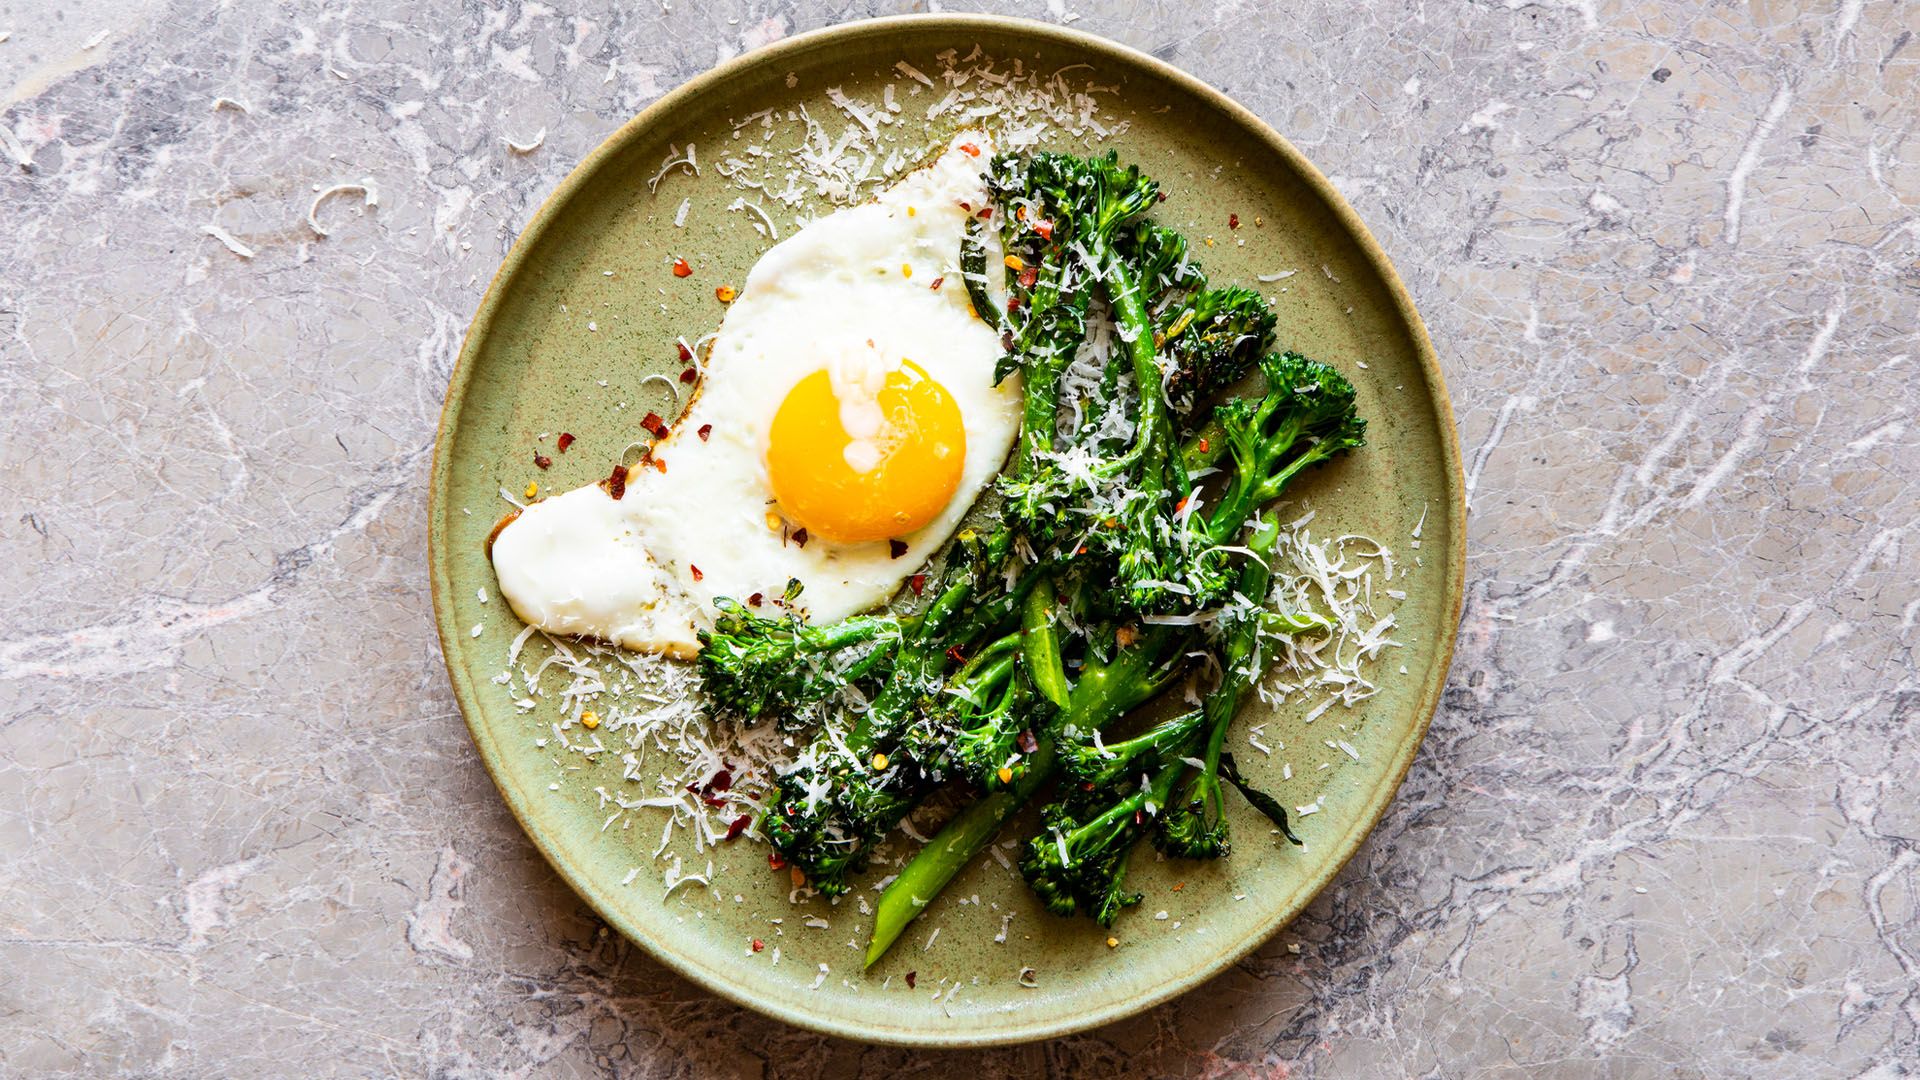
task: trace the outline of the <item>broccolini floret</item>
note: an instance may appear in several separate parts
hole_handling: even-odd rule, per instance
[[[807,708],[845,687],[887,673],[902,635],[903,620],[889,615],[861,616],[826,625],[806,624],[798,608],[800,585],[793,581],[773,614],[760,615],[730,597],[715,600],[717,615],[711,628],[700,631],[699,669],[709,711],[736,716],[752,723],[770,715],[791,727],[807,716]]]

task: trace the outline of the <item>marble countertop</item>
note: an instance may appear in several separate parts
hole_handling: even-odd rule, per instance
[[[1476,4],[1054,1],[973,5],[859,0],[413,4],[0,0],[0,564],[13,598],[0,617],[0,1068],[8,1076],[1099,1076],[1905,1077],[1920,1071],[1920,417],[1920,9],[1907,2],[1708,3],[1578,0]],[[1293,927],[1210,986],[1134,1020],[1055,1042],[970,1055],[872,1048],[797,1031],[716,999],[612,935],[547,868],[505,810],[463,734],[432,635],[424,553],[427,468],[439,406],[464,327],[512,236],[573,163],[646,102],[718,61],[787,34],[873,13],[977,7],[1059,21],[1151,51],[1223,88],[1273,123],[1333,177],[1391,254],[1430,325],[1458,411],[1472,497],[1470,588],[1450,689],[1397,803],[1354,863]],[[313,187],[368,177],[381,195],[372,211],[334,201],[324,242],[304,222]],[[541,150],[509,157],[499,139],[542,129]],[[248,259],[202,229],[228,229]]]

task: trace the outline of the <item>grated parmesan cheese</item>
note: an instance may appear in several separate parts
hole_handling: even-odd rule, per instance
[[[34,167],[32,154],[22,145],[7,124],[0,124],[0,150],[4,150],[20,169],[31,171]]]
[[[310,206],[306,220],[312,230],[319,236],[323,238],[330,236],[330,231],[321,226],[317,218],[318,211],[323,203],[335,195],[359,193],[363,198],[363,208],[372,208],[378,206],[378,193],[371,178],[363,178],[360,182],[337,184],[319,191]]]
[[[255,251],[223,227],[215,224],[201,226],[201,232],[218,240],[235,255],[245,259],[253,259]]]
[[[765,209],[743,197],[737,198],[726,208],[730,211],[741,212],[749,212],[759,220],[753,222],[753,226],[762,236],[777,242],[779,238],[778,227]]]
[[[676,145],[670,145],[668,156],[656,174],[647,181],[649,191],[656,195],[661,182],[676,168],[682,168],[695,177],[699,177],[701,173],[697,158],[695,144],[689,143],[683,155]]]
[[[836,85],[826,95],[843,122],[836,131],[803,106],[789,111],[763,109],[733,121],[732,137],[742,145],[715,165],[717,171],[739,187],[756,191],[796,212],[815,199],[834,205],[854,204],[917,164],[926,147],[897,143],[895,117],[905,110],[891,84],[883,84],[878,100],[864,100]],[[1019,150],[1036,145],[1043,137],[1068,135],[1092,147],[1127,129],[1127,122],[1103,119],[1098,96],[1114,89],[1068,79],[1071,67],[1044,73],[1018,60],[1000,61],[977,49],[963,59],[952,49],[940,55],[940,71],[933,75],[902,61],[893,68],[912,94],[946,86],[946,93],[926,109],[926,118],[989,123],[1002,149]],[[798,125],[796,145],[775,145],[775,119]],[[745,135],[757,126],[761,135],[757,142],[746,142]]]
[[[508,136],[502,136],[502,140],[512,153],[521,155],[530,154],[543,145],[547,134],[547,129],[542,126],[532,139],[525,142],[517,141]]]
[[[1385,650],[1401,644],[1389,636],[1396,622],[1393,612],[1380,615],[1375,608],[1373,575],[1392,580],[1394,564],[1392,551],[1373,538],[1352,533],[1317,541],[1308,529],[1314,514],[1305,514],[1283,530],[1276,552],[1271,601],[1282,610],[1321,613],[1332,625],[1326,634],[1280,638],[1275,644],[1273,672],[1257,688],[1262,701],[1276,706],[1294,697],[1325,695],[1302,719],[1311,725],[1337,703],[1350,709],[1378,692],[1378,688],[1361,670]]]

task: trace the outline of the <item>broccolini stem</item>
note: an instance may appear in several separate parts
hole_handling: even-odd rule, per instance
[[[884,616],[857,616],[835,623],[823,625],[804,624],[795,632],[802,651],[812,653],[829,652],[871,640],[884,632],[894,631],[900,627],[899,619]]]
[[[1064,708],[1069,704],[1070,689],[1064,669],[1059,638],[1053,623],[1053,598],[1050,580],[1043,578],[1029,594],[1023,607],[1022,629],[1020,633],[1022,652],[1030,679],[1043,696],[1057,706]]]
[[[885,890],[875,910],[875,922],[865,960],[868,968],[881,957],[915,917],[950,883],[951,879],[990,843],[1005,822],[1043,785],[1054,770],[1054,747],[1044,741],[1038,752],[1029,758],[1029,767],[1009,786],[999,789],[969,804],[923,847]]]
[[[1041,738],[1039,747],[1013,782],[969,804],[924,846],[884,891],[876,907],[875,923],[865,963],[870,966],[886,952],[904,929],[950,881],[988,845],[1006,821],[1057,773],[1056,749],[1051,738]],[[1150,629],[1135,646],[1122,651],[1111,663],[1085,671],[1075,685],[1059,725],[1099,728],[1161,693],[1181,668],[1165,666],[1168,659],[1177,655],[1187,636],[1163,626]]]
[[[1248,615],[1244,622],[1231,628],[1222,658],[1222,683],[1208,698],[1204,706],[1211,726],[1204,755],[1205,775],[1210,781],[1215,814],[1220,813],[1217,773],[1226,735],[1244,692],[1258,676],[1257,652],[1260,634],[1260,622],[1257,616]],[[1242,565],[1238,586],[1240,593],[1257,601],[1264,600],[1272,580],[1272,570],[1269,561],[1279,536],[1279,524],[1270,512],[1255,521],[1247,547],[1256,554]]]
[[[970,664],[963,677],[957,676],[949,681],[948,691],[956,696],[957,700],[974,709],[980,709],[1001,690],[1012,688],[1012,678],[1018,657],[1013,647],[1017,644],[1017,634],[1008,639],[995,643],[997,651],[991,658],[984,659],[977,668]]]
[[[964,284],[977,316],[997,331],[1007,330],[1005,313],[992,303],[986,287],[986,252],[980,236],[986,228],[977,217],[969,217],[961,242],[960,255],[960,267]]]
[[[1257,505],[1272,501],[1296,474],[1330,456],[1325,448],[1328,444],[1321,442],[1310,447],[1281,470],[1267,478],[1260,484],[1253,497],[1253,501]]]
[[[1169,747],[1187,742],[1200,730],[1205,719],[1204,710],[1194,709],[1156,725],[1145,732],[1117,743],[1103,744],[1100,748],[1106,753],[1098,770],[1093,774],[1078,773],[1075,777],[1098,787],[1112,783],[1133,770],[1140,759],[1162,753]]]
[[[967,688],[976,684],[989,685],[999,681],[1005,674],[995,675],[989,672],[982,678],[983,669],[991,667],[1006,667],[1011,665],[1013,652],[1020,646],[1020,634],[1013,633],[993,642],[967,661],[949,680],[954,687]]]
[[[1215,464],[1227,453],[1228,447],[1225,429],[1217,420],[1211,419],[1192,435],[1181,449],[1181,463],[1189,474],[1200,471]]]
[[[1184,762],[1176,760],[1163,765],[1149,782],[1096,817],[1065,835],[1065,841],[1069,849],[1091,843],[1096,848],[1104,846],[1136,824],[1136,817],[1150,806],[1156,813],[1165,809],[1175,783],[1188,768]]]
[[[1133,448],[1102,466],[1101,473],[1112,478],[1135,468],[1143,486],[1158,483],[1164,456],[1172,443],[1163,388],[1163,376],[1158,363],[1153,321],[1145,305],[1137,277],[1108,238],[1092,238],[1092,254],[1131,358],[1139,403]]]

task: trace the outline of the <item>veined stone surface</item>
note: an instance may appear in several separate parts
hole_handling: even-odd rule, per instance
[[[1920,9],[1907,2],[1124,3],[643,2],[202,3],[0,0],[0,560],[9,594],[0,636],[0,1074],[23,1076],[948,1076],[1900,1077],[1920,1072],[1920,491]],[[545,866],[498,799],[460,727],[432,636],[424,557],[426,465],[452,358],[491,272],[543,196],[607,133],[665,90],[739,51],[830,22],[931,6],[1065,20],[1164,57],[1239,98],[1300,146],[1352,200],[1395,261],[1431,328],[1458,409],[1472,495],[1470,590],[1450,689],[1400,798],[1355,862],[1307,915],[1228,975],[1140,1018],[1048,1044],[965,1055],[864,1047],[791,1029],[712,997],[609,933]],[[315,187],[365,179],[381,198],[330,200],[321,241],[304,221]],[[545,128],[544,146],[520,156],[502,144]],[[205,227],[225,228],[254,256],[241,258]]]

